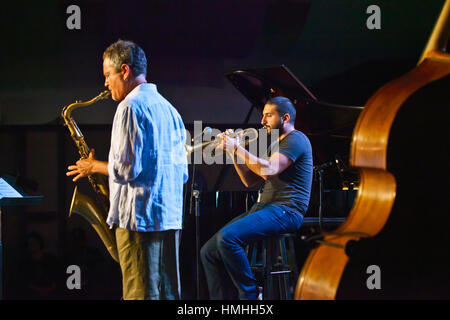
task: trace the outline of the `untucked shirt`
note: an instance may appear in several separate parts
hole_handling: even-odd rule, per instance
[[[181,229],[182,224],[183,196],[183,185],[188,178],[185,148],[186,132],[181,117],[175,108],[162,96],[158,92],[155,84],[145,83],[134,88],[118,106],[113,121],[108,166],[110,194],[110,207],[107,222],[111,227],[115,224],[128,230],[148,232]]]
[[[291,209],[304,215],[306,213],[309,203],[311,189],[313,169],[312,149],[309,139],[301,132],[297,130],[293,130],[280,141],[273,144],[269,149],[269,155],[278,152],[283,154],[292,160],[292,164],[278,175],[272,177],[265,182],[263,192],[261,195],[260,202],[265,203],[272,203],[286,206]]]

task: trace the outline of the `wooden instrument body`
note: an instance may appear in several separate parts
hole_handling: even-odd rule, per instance
[[[396,200],[397,187],[395,171],[390,173],[387,162],[389,157],[391,129],[400,110],[404,106],[406,101],[420,89],[450,74],[450,55],[432,49],[424,55],[420,64],[414,69],[403,76],[390,82],[378,90],[369,100],[360,116],[354,129],[350,154],[350,165],[359,171],[360,177],[360,184],[355,202],[347,219],[338,229],[328,234],[323,234],[323,242],[311,251],[304,265],[298,280],[295,295],[295,299],[335,299],[345,269],[350,259],[346,253],[348,242],[376,236],[389,222],[390,214]],[[408,230],[407,214],[403,214],[405,221],[396,224],[396,228],[387,239],[394,244],[397,234],[399,238],[403,237],[402,230]],[[445,26],[449,25],[448,18],[450,10],[450,1],[447,2],[443,10],[446,14],[444,21],[439,22]],[[389,242],[378,241],[377,246],[389,246]],[[427,105],[422,105],[423,113],[428,112]],[[361,298],[356,296],[347,296],[343,298]],[[404,137],[408,140],[408,132],[404,132]],[[418,221],[420,225],[420,218],[414,217]],[[431,157],[436,155],[427,155]]]

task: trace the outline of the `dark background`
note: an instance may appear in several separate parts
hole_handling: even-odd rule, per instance
[[[44,124],[54,121],[60,113],[60,107],[76,99],[85,99],[96,95],[102,88],[104,81],[102,73],[101,56],[106,46],[120,38],[133,40],[142,46],[149,58],[148,80],[156,83],[161,91],[177,107],[186,124],[198,119],[210,123],[241,123],[249,105],[224,77],[224,73],[242,68],[270,66],[284,64],[320,98],[342,104],[362,105],[379,86],[396,75],[404,73],[417,63],[443,3],[441,0],[425,1],[416,0],[380,1],[283,1],[265,0],[241,1],[130,1],[125,5],[120,1],[97,1],[63,1],[17,2],[1,5],[1,31],[2,41],[0,54],[2,71],[0,105],[1,123],[5,125],[14,124]],[[86,112],[79,112],[78,123],[111,124],[115,103],[110,101]],[[66,7],[75,3],[81,8],[81,30],[68,30],[66,26]],[[381,30],[366,29],[366,8],[372,4],[378,4],[381,9]],[[251,119],[259,123],[259,114]]]
[[[88,100],[103,90],[102,53],[107,46],[118,39],[129,39],[138,43],[148,55],[148,80],[157,84],[159,90],[179,111],[189,130],[196,119],[216,128],[240,127],[250,109],[250,103],[229,83],[223,74],[244,68],[285,65],[321,100],[340,104],[363,106],[367,100],[381,85],[413,68],[417,63],[444,1],[401,0],[393,1],[295,0],[211,1],[91,1],[18,1],[2,5],[0,13],[0,68],[0,174],[22,175],[38,185],[29,184],[31,192],[45,196],[39,206],[11,210],[3,216],[3,236],[9,260],[5,262],[4,287],[5,298],[24,298],[25,276],[19,265],[26,265],[27,234],[38,232],[45,242],[44,250],[51,255],[52,275],[58,288],[48,297],[61,298],[120,299],[120,270],[107,255],[94,233],[80,217],[65,218],[73,188],[72,182],[65,175],[65,167],[79,157],[59,119],[62,107],[76,100]],[[74,115],[90,146],[95,148],[98,159],[106,159],[109,146],[110,127],[117,103],[109,100],[100,102],[88,110],[80,110]],[[204,198],[202,242],[243,208],[245,202],[241,196],[229,211],[214,209],[209,197],[214,195],[220,166],[199,166],[199,175],[203,180]],[[192,216],[186,214],[182,257],[184,298],[193,298],[192,265],[193,235]],[[85,289],[75,293],[65,290],[65,267],[76,262],[74,257],[83,261],[88,271]],[[66,7],[76,3],[81,9],[81,30],[68,30],[66,26]],[[373,3],[381,7],[381,30],[368,30],[366,8]],[[221,191],[240,191],[244,190],[233,171],[229,170]],[[249,126],[257,127],[260,120],[259,112],[252,112]],[[83,248],[73,248],[82,242],[83,234],[86,240]],[[80,186],[88,191],[89,187],[85,181]]]

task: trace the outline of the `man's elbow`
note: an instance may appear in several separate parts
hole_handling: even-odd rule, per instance
[[[262,168],[259,175],[262,179],[266,180],[265,181],[278,174],[277,170],[275,168],[271,167],[264,167],[266,168]]]
[[[248,180],[248,179],[244,181],[244,180],[242,181],[245,187],[247,188],[251,188],[257,185],[262,182],[260,178],[258,177],[253,178],[255,179]],[[264,177],[263,179],[265,180]]]
[[[246,188],[250,188],[256,185],[257,183],[257,181],[243,181],[243,183]]]
[[[251,187],[249,183],[244,181],[243,180],[243,184],[246,188],[250,188]]]
[[[255,182],[251,183],[247,183],[245,182],[243,183],[246,188],[252,188],[258,183]]]
[[[135,180],[140,174],[142,170],[142,168],[138,166],[132,167],[134,166],[120,166],[122,167],[116,169],[115,167],[113,170],[113,180],[118,183],[121,184],[126,184],[131,182]]]
[[[116,183],[124,185],[129,183],[135,180],[136,178],[136,176],[134,175],[127,175],[115,174],[113,177],[113,181]]]

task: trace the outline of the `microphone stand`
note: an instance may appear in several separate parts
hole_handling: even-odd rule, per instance
[[[322,205],[323,199],[322,201],[323,187],[323,171],[327,168],[334,164],[332,162],[328,162],[321,165],[318,165],[314,167],[316,173],[318,178],[319,186],[319,206],[318,210],[319,222],[319,226],[320,232],[322,232],[323,218],[323,212]]]
[[[195,218],[196,250],[196,294],[197,300],[200,300],[200,221],[199,223],[200,209],[199,205],[200,203],[200,191],[196,189],[194,189],[192,194],[195,199]]]
[[[192,215],[193,207],[193,203],[194,201],[195,219],[195,240],[196,264],[195,268],[196,278],[196,296],[197,300],[200,300],[200,225],[199,221],[200,211],[200,191],[197,184],[195,184],[195,160],[192,163],[192,179],[191,186],[190,211],[190,215]]]
[[[319,207],[318,211],[319,219],[319,227],[321,233],[322,231],[322,224],[323,218],[322,205],[322,201],[323,183],[323,169],[320,169],[316,172],[318,173],[319,187]]]
[[[190,211],[190,215],[192,215],[193,205],[194,201],[195,213],[195,238],[196,264],[195,269],[196,275],[196,299],[200,301],[200,224],[199,220],[200,214],[200,190],[199,186],[195,182],[195,150],[193,154],[192,169],[192,179],[191,186]],[[191,139],[193,143],[195,138],[195,137]],[[203,130],[202,136],[204,132]]]

